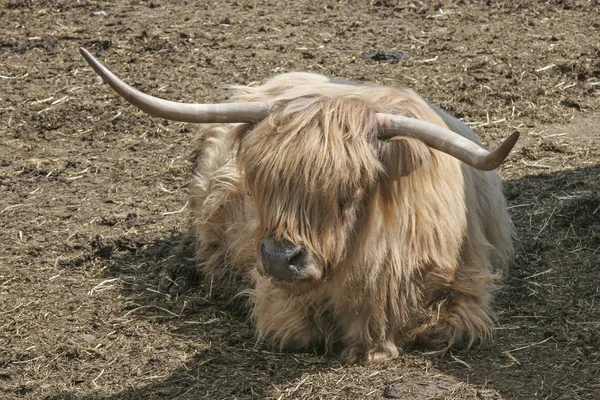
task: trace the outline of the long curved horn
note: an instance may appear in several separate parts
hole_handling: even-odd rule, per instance
[[[104,81],[131,104],[152,115],[171,120],[195,123],[237,123],[258,121],[266,117],[271,111],[273,104],[264,102],[239,103],[195,104],[174,102],[147,95],[126,84],[100,63],[84,48],[79,49],[85,59]],[[502,144],[493,151],[489,152],[470,140],[452,131],[422,120],[396,115],[379,113],[377,117],[383,138],[389,138],[397,136],[407,136],[416,138],[433,148],[448,154],[475,168],[482,170],[492,170],[498,167],[509,154],[519,137],[519,132],[514,132]]]
[[[519,138],[519,132],[514,132],[494,150],[490,152],[482,148],[477,144],[457,133],[426,121],[397,115],[378,113],[377,117],[378,123],[382,132],[381,137],[390,138],[397,136],[406,136],[419,139],[429,146],[450,155],[479,170],[489,171],[497,168],[506,158]]]
[[[162,99],[145,94],[126,84],[100,63],[84,48],[79,49],[85,59],[101,78],[119,94],[130,103],[153,116],[176,121],[196,123],[231,123],[254,122],[265,118],[271,110],[272,104],[260,102],[248,103],[193,104],[175,102]]]

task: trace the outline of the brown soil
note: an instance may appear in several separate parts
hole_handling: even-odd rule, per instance
[[[469,399],[595,399],[600,397],[600,9],[597,1],[534,1],[454,2],[259,0],[183,2],[151,1],[55,1],[3,0],[0,4],[0,242],[0,399],[55,399],[338,398]],[[395,361],[373,366],[343,366],[327,355],[277,353],[255,342],[248,320],[205,280],[166,294],[158,290],[162,270],[191,269],[186,202],[190,145],[200,128],[149,117],[131,107],[98,81],[77,52],[80,45],[89,49],[128,82],[147,92],[174,100],[214,101],[226,98],[225,84],[260,82],[275,73],[294,70],[313,71],[348,79],[411,87],[473,125],[487,144],[493,145],[516,129],[523,134],[516,150],[501,169],[517,233],[517,256],[496,305],[499,323],[494,342],[437,357],[425,356],[416,348]],[[368,58],[379,51],[379,62]]]

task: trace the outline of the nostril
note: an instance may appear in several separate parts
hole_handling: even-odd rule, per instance
[[[300,268],[304,265],[305,255],[304,251],[302,249],[298,249],[297,253],[291,257],[289,261],[289,265],[293,267]]]

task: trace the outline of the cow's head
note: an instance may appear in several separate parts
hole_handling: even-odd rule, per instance
[[[242,170],[259,218],[257,255],[259,272],[281,285],[296,287],[323,279],[329,270],[343,259],[351,241],[366,198],[376,185],[379,177],[393,175],[393,170],[402,163],[390,158],[395,154],[384,142],[399,137],[417,138],[430,147],[448,154],[478,169],[489,170],[496,168],[506,157],[518,139],[518,133],[514,133],[491,153],[468,139],[443,127],[415,118],[378,112],[363,99],[348,96],[336,97],[319,96],[298,98],[278,103],[183,104],[156,98],[142,93],[124,83],[81,48],[84,58],[113,89],[131,103],[152,115],[178,121],[204,123],[224,122],[249,124],[243,129],[235,130],[239,165]]]
[[[244,175],[259,221],[259,271],[279,282],[319,281],[329,270],[343,259],[352,236],[365,197],[372,189],[381,170],[378,154],[377,124],[376,113],[360,99],[352,97],[319,97],[298,98],[276,105],[268,117],[241,134],[238,140],[238,163]]]

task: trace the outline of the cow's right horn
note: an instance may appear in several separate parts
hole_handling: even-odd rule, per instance
[[[272,104],[263,102],[241,103],[195,104],[170,101],[151,96],[141,92],[125,83],[100,63],[84,48],[79,49],[85,59],[101,78],[122,97],[135,106],[151,115],[170,120],[194,123],[241,123],[258,121],[266,117],[271,112]]]

